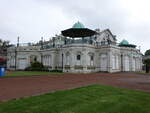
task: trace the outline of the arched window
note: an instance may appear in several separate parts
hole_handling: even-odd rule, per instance
[[[51,55],[48,55],[48,66],[51,66]]]
[[[36,62],[37,60],[37,56],[33,55],[31,55],[30,58],[30,62]]]
[[[45,59],[45,64],[47,67],[48,61],[48,56],[46,54]]]
[[[112,55],[112,69],[116,69],[116,64],[115,59],[115,55]]]
[[[43,58],[43,65],[46,66],[51,66],[51,55],[44,55]]]
[[[76,65],[81,65],[81,52],[77,52],[76,59]]]
[[[94,60],[94,56],[90,56],[92,62]]]
[[[66,65],[70,65],[70,53],[68,51],[66,54]]]
[[[102,53],[100,57],[100,67],[101,71],[107,71],[108,69],[107,70],[108,66],[108,58],[107,54],[103,53]]]
[[[11,66],[15,66],[15,56],[11,56],[10,64]]]
[[[116,69],[119,69],[119,55],[116,55]]]
[[[37,57],[34,57],[34,62],[38,61],[37,60]]]
[[[88,65],[93,66],[94,64],[94,53],[89,52],[88,55]]]
[[[77,55],[77,60],[80,60],[81,59],[81,55]]]
[[[119,69],[119,55],[118,54],[114,54],[113,56],[112,54],[112,69]]]

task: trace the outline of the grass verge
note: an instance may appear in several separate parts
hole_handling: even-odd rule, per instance
[[[10,72],[6,72],[6,75],[2,77],[9,77],[22,76],[29,76],[42,75],[47,75],[58,74],[58,75],[63,73],[57,72],[48,72],[34,71],[14,71]]]
[[[0,104],[0,113],[150,113],[150,93],[131,90],[126,89],[116,88],[110,86],[98,85],[94,85],[90,86],[63,91],[59,91],[54,93],[47,94],[39,96],[35,96],[27,98],[17,100],[13,100]]]

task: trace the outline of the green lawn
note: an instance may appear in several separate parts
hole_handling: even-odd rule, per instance
[[[0,113],[150,113],[150,93],[143,92],[125,89],[110,87],[112,86],[95,85],[91,85],[93,86],[84,87],[71,90],[61,91],[56,92],[39,96],[35,96],[27,98],[16,100],[12,100],[5,103],[1,103],[0,106]]]
[[[28,76],[41,75],[48,75],[57,74],[61,74],[63,73],[55,72],[48,72],[34,71],[15,71],[13,72],[7,72],[5,76],[3,77],[7,77],[10,76],[8,77],[13,76]]]

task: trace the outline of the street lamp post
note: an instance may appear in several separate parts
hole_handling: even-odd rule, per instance
[[[17,47],[15,47],[15,71],[17,68]]]
[[[62,72],[63,70],[63,52],[62,54]]]
[[[17,40],[17,46],[15,48],[15,70],[17,70],[17,49],[19,46],[20,37],[18,35]]]

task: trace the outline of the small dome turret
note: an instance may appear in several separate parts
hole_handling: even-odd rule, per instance
[[[119,45],[129,45],[129,42],[128,41],[124,39],[124,40],[121,41]]]
[[[131,44],[126,40],[125,39],[123,40],[119,43],[120,48],[121,47],[128,47],[135,48],[137,46],[132,44]]]
[[[73,25],[72,28],[85,28],[83,24],[82,23],[78,21],[78,22]]]

